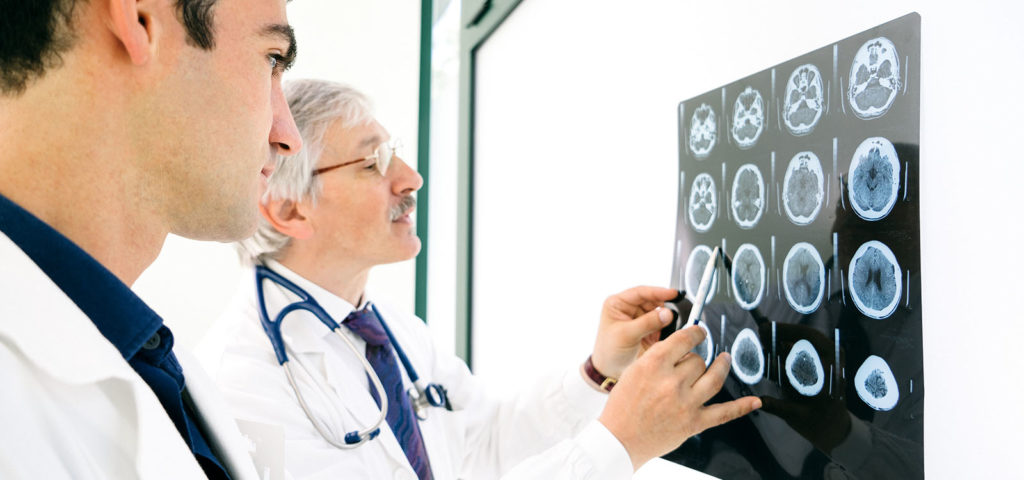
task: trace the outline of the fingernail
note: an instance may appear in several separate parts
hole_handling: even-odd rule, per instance
[[[670,302],[674,303],[678,303],[680,301],[684,298],[685,298],[685,293],[683,290],[679,290],[678,292],[677,290],[677,296],[670,300]]]
[[[663,325],[665,325],[672,321],[675,315],[675,311],[665,308],[659,308],[659,319]]]
[[[753,403],[754,406],[752,407],[756,410],[761,408],[763,404],[760,398],[755,398],[754,402]]]

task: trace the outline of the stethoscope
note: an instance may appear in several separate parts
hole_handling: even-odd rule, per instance
[[[304,413],[322,437],[333,446],[344,449],[355,448],[377,437],[380,432],[380,426],[385,422],[388,409],[388,399],[379,377],[361,352],[342,331],[342,327],[324,310],[308,292],[279,274],[262,265],[255,265],[256,290],[261,324],[272,345],[278,362],[285,370],[287,377]],[[380,400],[380,413],[373,425],[365,429],[348,432],[344,435],[344,443],[337,442],[314,417],[295,380],[285,349],[285,345],[281,332],[281,322],[286,315],[297,310],[309,311],[322,323],[343,340],[360,361]],[[426,420],[429,407],[441,407],[452,410],[445,388],[435,383],[429,383],[421,379],[378,311],[376,306],[371,303],[371,307],[378,318],[392,346],[414,387],[407,390],[415,415],[421,420]],[[290,291],[301,299],[284,307],[271,322],[264,299],[263,280],[269,280]]]

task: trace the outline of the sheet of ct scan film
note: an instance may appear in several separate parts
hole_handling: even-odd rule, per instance
[[[765,399],[762,411],[693,437],[665,458],[724,479],[923,479],[923,409],[924,393],[919,228],[920,16],[912,13],[679,103],[679,203],[672,286],[695,293],[713,248],[719,245],[731,261],[731,271],[720,264],[701,321],[711,335],[700,351],[709,356],[725,351],[732,353],[732,372],[716,402],[753,394]]]

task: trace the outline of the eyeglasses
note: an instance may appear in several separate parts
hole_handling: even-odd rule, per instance
[[[335,165],[325,167],[314,170],[312,174],[314,176],[333,170],[350,165],[373,160],[375,168],[382,176],[386,175],[388,169],[393,158],[398,155],[398,151],[402,148],[401,140],[393,139],[389,142],[381,143],[372,155]]]

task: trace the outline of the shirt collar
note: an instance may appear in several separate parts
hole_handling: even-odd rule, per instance
[[[0,195],[0,228],[78,307],[94,323],[97,328],[118,350],[126,360],[132,357],[142,346],[163,324],[162,318],[151,309],[126,285],[111,272],[64,235],[2,195]]]
[[[298,351],[307,352],[324,350],[323,340],[331,334],[330,330],[310,313],[304,312],[289,315],[281,324],[282,334],[290,346]],[[355,309],[352,304],[291,270],[274,260],[267,260],[265,266],[293,283],[308,293],[332,318],[336,322],[340,324]],[[268,281],[264,286],[264,293],[267,305],[267,314],[273,318],[288,304],[300,299],[284,289]],[[360,343],[362,339],[343,328],[343,332]],[[364,294],[360,308],[364,308],[369,303]]]

